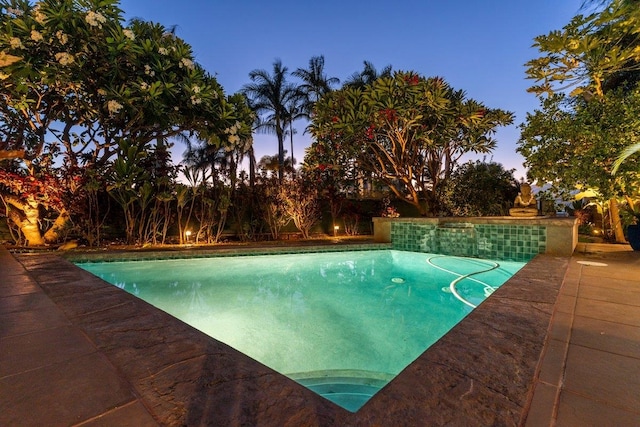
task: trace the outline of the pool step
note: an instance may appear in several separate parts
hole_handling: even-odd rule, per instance
[[[356,412],[361,407],[388,383],[388,380],[384,380],[376,378],[360,377],[331,377],[323,376],[308,378],[297,379],[295,380],[323,397],[352,412]]]

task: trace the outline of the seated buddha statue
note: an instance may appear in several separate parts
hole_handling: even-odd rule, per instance
[[[538,215],[537,202],[535,196],[532,192],[529,184],[525,183],[520,186],[520,191],[514,202],[514,207],[509,210],[510,216],[523,217],[533,217]]]

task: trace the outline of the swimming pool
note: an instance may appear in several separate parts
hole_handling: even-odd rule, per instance
[[[349,410],[356,411],[375,393],[464,317],[478,304],[522,267],[524,263],[482,260],[389,250],[377,250],[172,260],[98,263],[78,263],[80,267],[129,292],[304,385]]]

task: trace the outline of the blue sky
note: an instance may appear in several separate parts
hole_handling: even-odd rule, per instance
[[[491,158],[507,167],[516,169],[516,179],[525,175],[523,160],[515,151],[519,134],[517,126],[524,121],[527,113],[538,107],[538,99],[525,91],[532,82],[526,79],[524,63],[538,55],[532,46],[534,37],[563,27],[580,9],[582,0],[406,0],[400,2],[372,0],[326,0],[313,2],[308,0],[186,0],[179,2],[168,0],[120,0],[127,20],[134,17],[176,27],[176,34],[192,46],[196,60],[207,70],[216,77],[227,93],[236,92],[249,82],[248,73],[256,68],[271,71],[274,60],[279,57],[291,72],[299,67],[306,68],[311,56],[324,55],[327,75],[343,80],[363,68],[363,60],[371,61],[379,70],[390,64],[394,70],[413,70],[424,76],[441,76],[455,88],[465,90],[469,96],[491,107],[513,111],[516,115],[515,124],[498,132],[498,146]],[[277,143],[274,135],[256,135],[255,142],[257,156],[277,153]],[[296,160],[301,161],[311,138],[301,133],[304,125],[300,123],[294,139]]]

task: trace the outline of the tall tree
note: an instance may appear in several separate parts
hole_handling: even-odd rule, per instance
[[[252,109],[258,114],[263,116],[260,121],[257,130],[268,133],[275,132],[278,142],[279,178],[282,182],[284,175],[284,146],[285,132],[289,117],[287,105],[300,96],[297,86],[287,81],[288,68],[282,65],[281,60],[277,59],[273,65],[273,73],[269,74],[266,70],[260,69],[253,70],[249,74],[251,82],[243,87],[242,91],[248,98]]]
[[[609,209],[612,214],[617,241],[625,241],[619,219],[616,195],[637,191],[639,181],[637,159],[630,160],[632,155],[640,149],[639,95],[640,91],[640,0],[610,0],[606,1],[585,2],[590,5],[596,4],[596,11],[586,16],[577,14],[562,30],[537,37],[535,45],[543,55],[528,62],[527,76],[536,82],[529,90],[541,96],[541,108],[527,116],[518,150],[526,157],[530,176],[536,179],[552,182],[558,189],[571,190],[575,185],[594,187],[605,197],[609,198]],[[621,164],[627,157],[626,166]],[[611,176],[616,169],[619,174]]]
[[[412,72],[396,72],[390,77],[380,77],[364,88],[347,87],[329,94],[318,102],[311,129],[318,142],[311,148],[324,154],[328,152],[343,153],[361,168],[383,182],[399,198],[413,205],[424,215],[437,215],[440,211],[441,189],[460,157],[466,153],[486,153],[494,149],[496,141],[491,137],[498,126],[510,124],[514,118],[512,113],[497,109],[490,109],[472,99],[467,99],[463,91],[456,91],[440,78],[424,78]],[[308,161],[322,156],[310,156]]]
[[[328,93],[332,90],[332,86],[339,84],[340,80],[335,77],[328,77],[325,72],[324,68],[325,62],[324,56],[320,55],[311,58],[307,69],[299,68],[291,74],[299,79],[303,82],[299,85],[299,90],[303,93],[305,98],[303,106],[303,111],[310,117],[314,104],[324,95]]]

